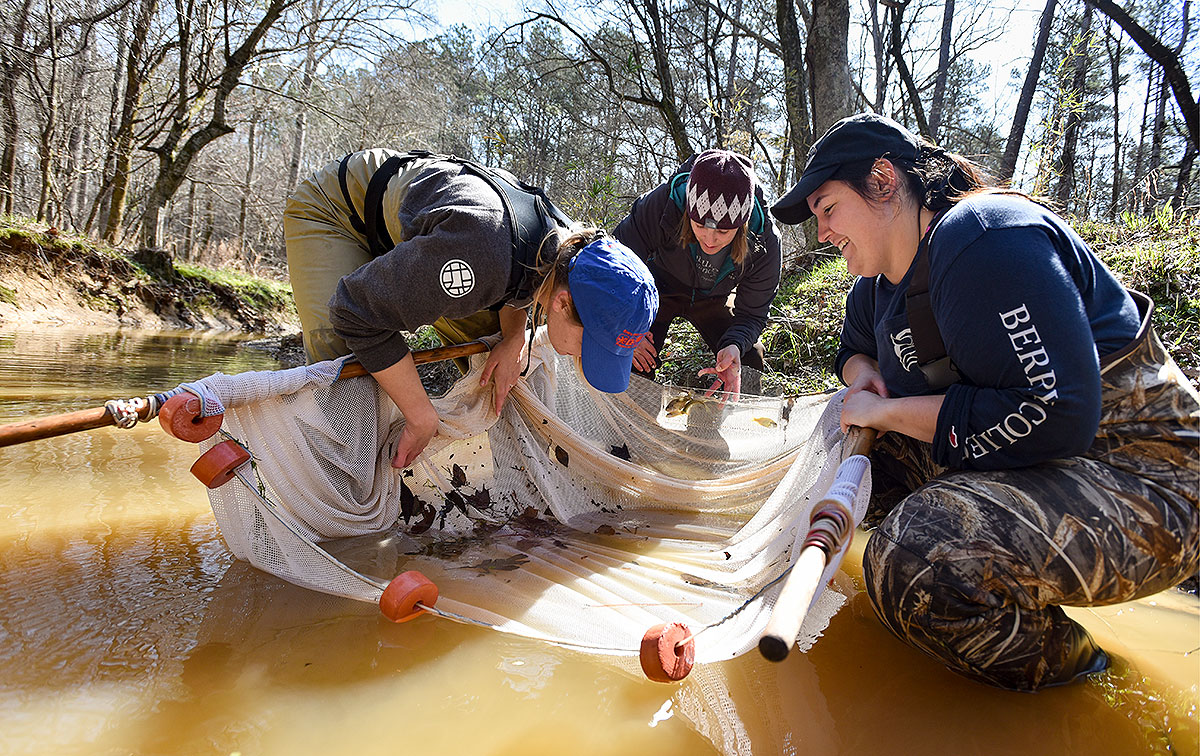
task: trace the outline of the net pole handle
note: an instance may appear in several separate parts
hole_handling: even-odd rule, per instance
[[[0,448],[27,442],[115,425],[115,419],[104,406],[37,419],[0,425]],[[471,342],[467,343],[411,352],[416,364],[423,364],[468,356],[488,351],[489,347],[485,342]],[[368,371],[359,362],[350,362],[345,364],[338,378],[343,379],[369,375]],[[148,420],[149,408],[143,405],[138,411],[139,420]]]
[[[759,643],[759,651],[770,661],[781,661],[786,658],[799,633],[831,555],[844,545],[835,536],[832,542],[812,543],[805,546],[788,574]],[[826,516],[824,509],[828,505],[847,507],[852,506],[854,492],[861,483],[861,477],[869,467],[864,461],[854,467],[859,472],[847,479],[840,473],[817,506],[810,532],[818,527],[818,521]],[[878,434],[875,429],[853,426],[849,429],[843,448],[843,460],[855,456],[867,457]],[[849,526],[845,532],[845,544],[850,540],[852,523],[844,523]],[[848,494],[851,501],[841,501]],[[847,469],[845,462],[839,473]],[[841,529],[834,527],[834,534]]]
[[[782,661],[788,654],[798,636],[805,617],[820,584],[827,562],[825,550],[819,546],[813,545],[803,549],[787,578],[776,602],[759,644],[760,652],[770,661]]]
[[[419,365],[464,357],[489,351],[489,345],[482,341],[473,341],[465,343],[415,351],[410,352],[416,365]],[[344,364],[338,376],[338,380],[365,376],[371,374],[360,362],[352,361]]]

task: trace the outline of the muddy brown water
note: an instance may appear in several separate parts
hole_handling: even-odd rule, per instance
[[[813,649],[773,665],[754,654],[697,668],[683,685],[663,685],[635,678],[594,657],[432,617],[391,625],[372,606],[323,596],[285,583],[233,559],[222,541],[202,487],[188,472],[197,450],[148,424],[132,430],[103,429],[0,449],[0,753],[7,754],[655,754],[1108,754],[1200,753],[1197,712],[1200,683],[1200,607],[1195,596],[1174,590],[1122,606],[1072,612],[1115,657],[1113,669],[1084,683],[1031,695],[1000,692],[958,677],[892,638],[874,618],[862,594],[854,594]],[[101,405],[105,399],[143,395],[218,371],[229,373],[277,367],[274,361],[225,337],[183,333],[89,332],[47,328],[30,332],[0,332],[0,424]],[[858,551],[847,560],[845,584],[858,584]]]

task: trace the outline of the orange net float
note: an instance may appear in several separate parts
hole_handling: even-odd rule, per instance
[[[436,585],[420,572],[413,570],[402,573],[392,580],[382,594],[379,604],[382,614],[391,621],[397,623],[407,622],[421,615],[426,607],[432,607],[436,604],[439,594]]]
[[[681,623],[674,622],[655,625],[648,630],[643,637],[640,648],[640,661],[642,669],[647,678],[656,682],[673,682],[681,680],[689,674],[695,662],[695,643],[691,633],[687,626]]]
[[[223,414],[216,414],[205,417],[201,416],[202,402],[198,396],[188,392],[183,392],[169,398],[158,411],[158,418],[161,426],[166,433],[180,440],[195,443],[208,439],[218,432],[223,422]]]
[[[234,440],[226,440],[217,444],[200,456],[191,468],[191,473],[207,487],[213,490],[225,484],[235,476],[236,469],[252,459],[249,452]]]

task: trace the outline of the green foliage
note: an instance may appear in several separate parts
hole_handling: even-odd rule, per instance
[[[294,312],[294,304],[290,285],[275,281],[253,277],[239,272],[224,270],[215,270],[201,266],[177,263],[175,267],[176,273],[186,280],[206,284],[206,288],[220,287],[234,293],[237,297],[246,301],[257,309]]]
[[[830,369],[838,349],[845,297],[854,278],[846,270],[844,261],[840,257],[823,261],[808,269],[786,277],[772,306],[771,316],[762,336],[766,354],[766,369],[763,381],[764,393],[778,394],[799,393],[827,390],[841,385]],[[695,387],[709,385],[695,375],[698,370],[712,365],[713,356],[694,328],[681,318],[672,323],[667,337],[658,378],[662,382]]]
[[[0,285],[0,303],[16,305],[17,303],[17,299],[16,292],[12,289],[2,285]]]
[[[1104,224],[1075,221],[1074,226],[1097,254],[1125,286],[1147,294],[1155,302],[1154,327],[1182,370],[1195,380],[1200,373],[1200,228],[1195,214],[1163,207],[1148,216],[1123,215],[1121,224]]]

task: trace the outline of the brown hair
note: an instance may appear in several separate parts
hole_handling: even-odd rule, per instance
[[[730,244],[730,257],[735,264],[740,265],[744,264],[749,251],[748,234],[748,222],[738,228]],[[688,245],[698,243],[687,212],[685,211],[682,216],[678,231],[680,243],[685,249]]]
[[[586,228],[576,231],[554,246],[551,240],[557,241],[557,235],[553,233],[547,236],[539,250],[537,275],[541,280],[533,294],[533,318],[535,327],[544,324],[546,320],[546,307],[555,293],[560,290],[569,290],[569,273],[571,264],[576,254],[585,246],[607,234],[603,229]],[[576,323],[583,324],[572,299],[568,314]],[[543,254],[549,245],[551,257],[543,260]]]

